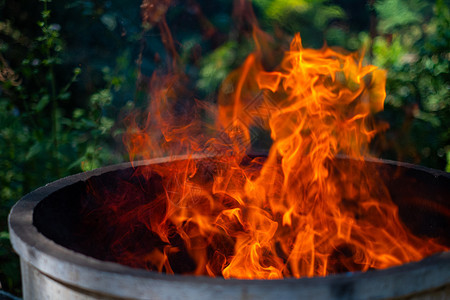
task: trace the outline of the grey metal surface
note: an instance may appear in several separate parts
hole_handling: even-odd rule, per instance
[[[9,219],[9,225],[12,245],[21,258],[24,299],[183,299],[359,299],[442,299],[437,297],[449,298],[450,274],[450,252],[440,253],[421,261],[383,270],[340,274],[325,277],[276,280],[243,280],[175,275],[167,275],[133,268],[110,262],[101,261],[62,247],[38,232],[32,221],[34,207],[42,200],[55,191],[63,187],[109,171],[128,168],[132,165],[125,163],[67,177],[40,188],[22,198],[12,209]],[[155,164],[169,161],[162,158],[135,163],[135,165]],[[433,170],[433,176],[449,178],[448,174]],[[397,162],[383,161],[383,163],[393,164]],[[410,168],[415,166],[402,164]]]

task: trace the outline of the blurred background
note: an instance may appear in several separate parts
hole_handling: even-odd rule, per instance
[[[304,48],[320,48],[324,44],[341,47],[350,51],[365,49],[366,62],[388,70],[385,110],[376,115],[377,120],[389,122],[390,128],[371,143],[372,156],[414,163],[450,172],[450,103],[449,86],[450,32],[450,2],[445,0],[333,0],[255,0],[251,3],[243,0],[132,0],[128,1],[72,0],[0,0],[0,281],[2,290],[20,296],[20,277],[18,260],[10,246],[7,225],[7,216],[12,205],[25,194],[38,187],[63,176],[129,160],[122,142],[125,115],[133,109],[146,106],[150,77],[155,70],[181,69],[187,76],[188,97],[214,102],[221,83],[230,71],[238,67],[255,47],[252,37],[253,25],[257,24],[261,29],[273,37],[270,47],[274,53],[280,52],[279,61],[296,31],[301,33]]]

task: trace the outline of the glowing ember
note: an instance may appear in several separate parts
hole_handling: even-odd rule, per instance
[[[179,273],[251,279],[274,279],[288,277],[323,276],[332,273],[385,268],[420,259],[433,253],[447,249],[431,240],[413,236],[399,220],[397,210],[376,171],[366,166],[363,159],[370,141],[379,129],[371,120],[371,114],[383,110],[386,72],[370,65],[364,66],[362,57],[355,53],[343,54],[329,48],[315,50],[302,48],[300,35],[296,35],[278,70],[271,72],[263,71],[261,50],[251,54],[241,68],[232,73],[224,82],[218,99],[217,124],[208,128],[198,118],[201,108],[211,113],[216,110],[200,102],[191,110],[177,110],[182,78],[153,75],[151,87],[151,105],[140,127],[137,116],[128,118],[129,127],[124,139],[132,159],[147,159],[159,156],[187,154],[187,158],[170,163],[137,168],[134,176],[148,179],[136,185],[122,184],[112,194],[95,196],[105,200],[101,215],[109,226],[113,243],[110,250],[113,260],[132,266],[168,273]],[[251,145],[251,128],[265,126],[270,130],[273,143],[267,158],[252,158],[247,155]],[[334,158],[342,153],[352,158],[343,162]],[[194,155],[207,153],[208,158],[196,159]]]

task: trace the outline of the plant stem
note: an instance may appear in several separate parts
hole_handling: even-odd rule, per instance
[[[52,150],[53,148],[52,154],[54,161],[54,169],[58,178],[60,175],[59,161],[58,152],[58,143],[59,145],[58,136],[58,121],[57,110],[58,106],[56,96],[56,87],[53,66],[50,65],[49,71],[51,88],[51,107],[52,129],[52,137],[53,145]]]
[[[51,62],[51,44],[49,44],[47,39],[46,44],[46,55],[49,62],[49,71],[50,91],[49,95],[51,104],[51,126],[52,144],[52,148],[53,168],[56,176],[59,177],[60,175],[59,161],[58,148],[58,118],[57,113],[58,105],[56,95],[56,85],[53,66],[53,62]],[[45,35],[46,34],[48,39],[48,22],[49,14],[45,13],[43,17],[44,25],[46,29]],[[47,12],[48,8],[47,1],[43,1],[44,3],[44,11]]]

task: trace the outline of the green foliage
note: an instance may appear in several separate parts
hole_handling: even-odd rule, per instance
[[[29,36],[14,27],[13,21],[9,20],[0,23],[0,150],[0,228],[0,281],[4,290],[20,294],[20,277],[18,260],[11,247],[7,230],[7,216],[13,204],[26,193],[57,178],[121,160],[121,156],[116,154],[111,144],[115,121],[109,117],[113,100],[113,93],[120,90],[125,81],[118,74],[123,66],[118,59],[117,63],[118,69],[113,71],[106,67],[103,73],[105,85],[89,97],[86,105],[78,104],[73,94],[82,73],[82,67],[71,67],[68,71],[65,62],[66,43],[61,34],[61,25],[51,22],[52,13],[48,6],[51,1],[41,0],[42,11],[33,36]],[[17,62],[14,69],[9,65],[8,60]]]
[[[213,52],[202,60],[202,66],[200,70],[200,78],[197,83],[197,87],[200,89],[210,93],[211,92],[217,90],[217,89],[228,74],[232,69],[232,67],[236,60],[237,44],[236,42],[229,42],[224,44],[219,47]]]
[[[9,240],[6,221],[9,211],[12,206],[23,194],[23,182],[26,176],[23,171],[20,161],[26,154],[29,139],[28,132],[22,130],[23,128],[19,120],[16,115],[17,113],[9,104],[6,100],[0,98],[0,149],[3,149],[0,153],[0,245],[0,280],[3,289],[18,293],[19,291],[20,278],[18,258],[13,253]]]
[[[448,28],[450,19],[449,8],[443,1],[438,1],[434,4],[422,1],[385,0],[377,2],[375,7],[380,19],[378,30],[386,35],[376,37],[373,44],[373,59],[375,64],[388,70],[386,107],[388,119],[391,124],[391,128],[385,138],[383,151],[390,149],[397,149],[392,158],[425,164],[437,168],[445,169],[446,163],[445,153],[450,150],[450,115],[449,72],[448,55],[450,39]]]
[[[324,34],[333,20],[339,20],[345,18],[345,13],[342,8],[325,0],[304,0],[300,1],[296,0],[254,0],[255,5],[262,10],[266,25],[273,26],[274,23],[288,33],[293,34],[300,31],[305,44],[310,47],[321,47],[324,39]]]
[[[223,44],[202,59],[199,72],[199,78],[197,81],[196,87],[207,94],[217,91],[222,82],[230,72],[238,66],[238,62],[241,62],[251,51],[251,46],[247,41],[243,44],[239,45],[238,42],[233,40]]]
[[[406,26],[410,26],[414,24],[419,24],[423,22],[424,10],[428,10],[429,12],[430,6],[425,1],[417,0],[383,0],[375,2],[375,8],[379,17],[378,29],[383,33],[388,33],[400,30],[404,30]]]
[[[386,68],[398,67],[404,63],[405,59],[407,59],[408,49],[402,46],[401,37],[396,36],[389,42],[383,37],[376,37],[373,42],[374,62],[375,65]],[[416,56],[410,54],[409,58],[412,60],[416,59]]]
[[[2,231],[0,234],[0,263],[2,267],[2,284],[3,284],[2,288],[9,288],[9,290],[18,293],[17,282],[20,282],[20,274],[18,271],[20,267],[18,260],[11,257],[12,249],[11,244],[10,246],[9,236],[8,232]],[[10,288],[14,286],[16,288]]]
[[[272,1],[264,0],[256,0],[255,4],[263,8],[264,13],[268,19],[279,22],[284,26],[289,27],[290,18],[296,18],[305,17],[309,18],[305,22],[319,29],[324,30],[328,24],[329,21],[334,18],[344,18],[344,11],[339,6],[331,5],[328,1],[322,0],[305,0],[301,1],[295,0],[276,0]],[[299,28],[297,27],[291,29],[296,30]],[[313,13],[313,15],[307,15]]]
[[[447,165],[445,169],[446,172],[450,172],[450,150],[447,150],[446,157],[447,161]]]

